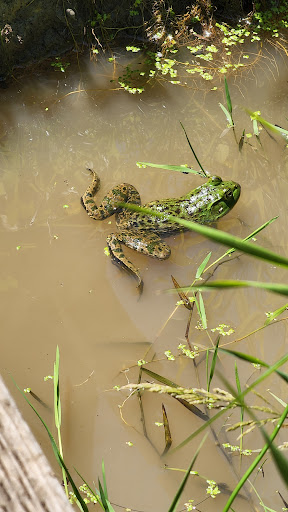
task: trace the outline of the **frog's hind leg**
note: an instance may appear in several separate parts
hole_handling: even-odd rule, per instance
[[[131,184],[123,183],[118,185],[108,192],[99,206],[95,204],[94,196],[99,189],[100,185],[100,180],[96,172],[90,169],[87,169],[92,173],[93,177],[92,182],[86,190],[81,199],[83,205],[89,216],[96,220],[103,220],[120,211],[121,209],[117,204],[121,202],[127,202],[135,204],[141,204],[140,196],[137,190]]]
[[[130,248],[142,253],[153,257],[162,260],[168,259],[172,251],[166,243],[162,241],[160,237],[154,233],[149,233],[145,231],[140,231],[136,232],[130,231],[122,231],[124,232],[112,234],[107,237],[107,243],[113,263],[117,264],[130,273],[137,279],[139,291],[142,293],[143,286],[143,282],[138,269],[134,265],[125,255],[123,252],[121,244],[123,244]]]

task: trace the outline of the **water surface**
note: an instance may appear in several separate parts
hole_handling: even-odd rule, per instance
[[[144,438],[137,398],[133,397],[119,410],[128,395],[111,390],[114,386],[138,381],[138,359],[156,357],[149,368],[184,386],[206,386],[205,362],[199,363],[197,373],[192,362],[182,358],[173,364],[165,359],[164,351],[170,349],[176,356],[178,343],[183,343],[188,311],[180,307],[172,314],[177,298],[166,291],[171,288],[171,273],[181,285],[191,284],[199,265],[210,250],[214,261],[226,250],[193,233],[168,238],[173,252],[169,260],[160,262],[125,249],[139,269],[146,285],[140,301],[133,280],[110,262],[104,251],[107,235],[115,229],[113,217],[101,223],[89,218],[80,204],[80,198],[90,181],[87,164],[97,170],[101,179],[99,199],[114,185],[125,181],[137,187],[144,203],[154,199],[183,195],[203,182],[200,177],[149,168],[137,169],[136,161],[196,165],[178,121],[183,123],[205,170],[242,184],[241,198],[231,213],[218,223],[218,228],[243,238],[272,217],[279,216],[278,220],[256,237],[258,244],[282,254],[287,254],[287,151],[284,140],[262,132],[260,146],[253,136],[239,153],[232,131],[223,134],[227,123],[218,103],[225,101],[222,83],[216,91],[211,91],[211,84],[200,83],[193,89],[156,85],[139,97],[111,90],[112,64],[82,63],[83,70],[72,69],[68,76],[53,72],[23,80],[0,92],[0,144],[1,316],[2,335],[1,371],[20,408],[57,472],[45,432],[11,382],[10,373],[21,388],[29,387],[51,407],[53,402],[52,383],[42,378],[53,373],[56,345],[60,347],[64,453],[67,465],[76,467],[89,482],[96,481],[101,471],[101,460],[105,461],[111,500],[120,505],[147,512],[168,509],[184,473],[164,469],[164,462],[170,467],[187,469],[202,436],[164,460],[159,457],[164,447],[163,431],[154,423],[162,421],[161,402],[165,402],[175,446],[202,425],[202,421],[171,398],[146,394],[143,399],[147,429],[154,447]],[[252,132],[251,122],[241,107],[260,110],[264,118],[281,126],[287,126],[287,68],[282,56],[276,54],[273,63],[264,60],[248,74],[229,81],[238,139],[243,131]],[[283,305],[286,299],[258,290],[247,289],[237,291],[213,292],[204,296],[209,328],[223,323],[233,327],[236,334],[222,339],[222,344],[241,338],[264,323],[266,313]],[[219,279],[246,279],[286,283],[288,271],[245,255],[219,267],[215,275]],[[232,345],[233,349],[248,353],[272,363],[285,353],[286,322],[281,322]],[[236,482],[232,469],[239,471],[239,460],[234,456],[227,462],[211,435],[202,449],[195,468],[204,476],[233,489]],[[258,475],[255,485],[266,506],[281,508],[280,498],[275,495],[276,488],[286,495],[269,459],[265,465],[265,479]],[[189,481],[181,506],[187,499],[194,499],[196,504],[205,499],[205,481],[195,477]],[[212,344],[206,333],[195,329],[198,319],[196,314],[191,327],[191,344],[209,348]],[[267,388],[285,400],[283,384],[274,378],[261,389],[277,410],[281,409],[268,393]],[[229,494],[198,505],[197,510],[221,511]],[[258,375],[253,367],[238,363],[242,388]],[[221,356],[222,373],[234,384],[234,360]],[[245,447],[259,449],[264,444],[258,435],[245,437]],[[252,497],[248,505],[244,498],[237,500],[237,512],[253,510]],[[53,414],[39,405],[38,409],[48,423],[53,426]],[[215,428],[221,443],[228,439],[219,422]],[[227,423],[235,423],[240,418],[235,411]],[[239,444],[234,433],[228,437],[230,443]],[[253,460],[244,459],[240,473]],[[217,376],[214,385],[224,386]]]

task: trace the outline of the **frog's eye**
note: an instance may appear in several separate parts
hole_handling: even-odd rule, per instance
[[[218,185],[222,182],[222,178],[218,176],[213,176],[209,178],[209,181],[212,182],[213,185]]]

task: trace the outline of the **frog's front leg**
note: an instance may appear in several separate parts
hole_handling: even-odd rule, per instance
[[[118,205],[119,202],[125,202],[140,205],[141,203],[140,195],[134,186],[126,183],[119,184],[109,191],[99,206],[97,206],[94,197],[100,186],[100,180],[96,172],[90,169],[87,169],[92,173],[93,177],[92,182],[86,190],[81,199],[83,205],[89,216],[96,220],[102,220],[107,218],[121,210]]]
[[[108,246],[113,263],[117,264],[134,276],[138,282],[138,287],[141,294],[143,287],[143,282],[138,270],[131,261],[130,262],[123,252],[121,244],[123,244],[130,248],[142,253],[153,257],[162,260],[168,259],[172,251],[166,243],[162,241],[160,237],[154,233],[144,231],[133,231],[125,230],[120,233],[114,233],[108,236],[107,239]]]

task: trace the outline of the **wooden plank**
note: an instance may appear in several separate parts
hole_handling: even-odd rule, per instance
[[[3,381],[0,376],[0,512],[72,512],[73,509],[66,497],[63,489],[54,474],[46,458],[16,406]]]

